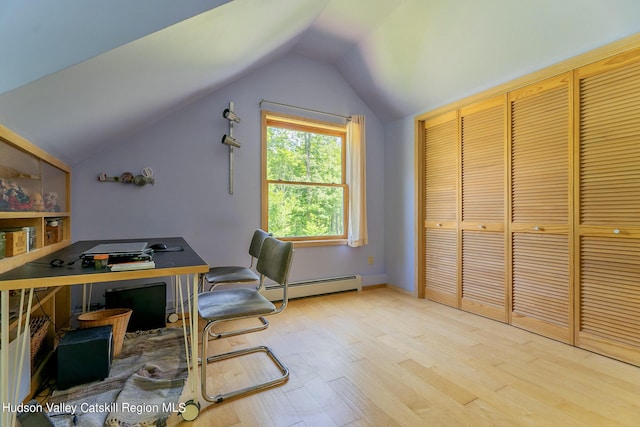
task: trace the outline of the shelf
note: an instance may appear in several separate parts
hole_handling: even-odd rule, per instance
[[[55,295],[61,288],[55,287],[57,288],[48,288],[44,290],[34,291],[34,301],[31,309],[32,314],[41,307],[48,303]],[[19,295],[15,300],[10,297],[10,311],[17,307],[19,304]],[[17,314],[11,321],[8,328],[12,329],[16,327],[19,319]],[[24,321],[26,313],[23,313],[23,321]],[[36,313],[36,316],[41,314]],[[26,301],[27,296],[25,296]]]
[[[26,263],[47,255],[63,248],[71,244],[71,240],[63,240],[63,241],[41,248],[39,248],[24,254],[12,257],[8,257],[0,260],[0,273],[3,273]]]
[[[42,218],[69,217],[71,213],[67,212],[33,212],[29,211],[21,212],[12,212],[0,211],[0,220],[5,219],[10,219],[33,218]]]

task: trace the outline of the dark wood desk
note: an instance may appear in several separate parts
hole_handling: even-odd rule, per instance
[[[200,391],[197,365],[198,344],[197,305],[198,289],[202,274],[208,272],[208,264],[180,237],[164,237],[162,238],[147,238],[108,240],[79,241],[55,252],[11,270],[0,274],[0,294],[1,298],[0,315],[1,326],[0,357],[0,425],[11,425],[15,420],[15,413],[2,411],[2,402],[16,404],[8,383],[9,363],[9,310],[8,303],[10,290],[21,290],[25,302],[30,308],[33,296],[28,290],[34,288],[96,283],[148,278],[175,276],[175,284],[182,295],[182,275],[187,276],[185,295],[179,301],[190,300],[192,312],[187,316],[183,316],[183,327],[185,334],[190,334],[191,349],[189,353],[188,342],[185,338],[185,349],[191,356],[188,383],[191,389],[194,400],[199,401]],[[163,243],[170,247],[182,247],[184,251],[156,252],[152,255],[157,267],[151,269],[113,272],[83,266],[80,257],[83,252],[101,243],[131,242],[133,241],[146,241],[150,245],[156,243]],[[51,267],[50,260],[59,259],[64,260],[64,267]],[[23,337],[26,345],[29,338],[22,328],[18,326],[18,335]],[[25,317],[28,326],[30,312],[27,310]]]
[[[204,273],[208,271],[207,263],[180,237],[167,237],[165,238],[144,238],[132,239],[79,241],[65,248],[6,272],[0,275],[0,290],[5,290],[27,289],[35,287],[43,287],[128,280],[142,278],[147,278]],[[163,243],[170,247],[182,247],[184,251],[166,252],[156,252],[152,255],[157,267],[152,269],[114,272],[107,270],[97,270],[92,267],[84,267],[79,257],[83,252],[99,244],[104,243],[135,242],[133,241],[146,241],[150,245],[154,243]],[[63,260],[65,265],[61,267],[52,267],[49,262],[55,259]]]

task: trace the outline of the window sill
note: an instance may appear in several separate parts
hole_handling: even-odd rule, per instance
[[[325,246],[346,246],[348,242],[346,239],[336,239],[334,240],[289,240],[294,243],[294,247],[304,247]],[[282,239],[285,240],[287,239]]]

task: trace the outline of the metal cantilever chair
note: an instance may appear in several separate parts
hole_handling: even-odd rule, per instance
[[[257,264],[256,269],[260,275],[260,288],[236,287],[217,290],[201,293],[198,298],[198,309],[200,317],[206,321],[202,334],[201,363],[201,388],[203,397],[209,402],[218,403],[287,382],[289,375],[289,370],[270,348],[264,345],[242,349],[207,357],[208,343],[209,339],[218,339],[258,331],[266,328],[269,324],[263,316],[278,314],[284,310],[288,302],[288,276],[293,256],[293,244],[289,242],[284,242],[268,236],[263,243]],[[208,364],[257,352],[265,352],[280,371],[281,375],[275,378],[232,391],[215,395],[208,394],[206,385]],[[222,322],[259,317],[263,320],[264,325],[218,333],[211,329]],[[270,279],[282,286],[283,298],[277,307],[259,292],[264,284],[265,277]]]
[[[210,285],[209,290],[212,290],[217,284],[232,283],[259,283],[259,276],[253,270],[254,259],[258,259],[263,242],[265,238],[272,235],[258,228],[254,233],[249,248],[249,253],[251,260],[249,267],[237,266],[218,266],[210,268],[209,272],[205,274],[205,280]]]

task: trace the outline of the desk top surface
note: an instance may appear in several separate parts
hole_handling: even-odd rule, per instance
[[[207,264],[187,243],[182,237],[163,237],[161,238],[147,238],[79,241],[59,250],[4,273],[0,274],[0,290],[28,288],[104,282],[189,274],[206,273],[209,268]],[[157,243],[163,243],[169,248],[182,247],[183,251],[154,252],[153,257],[157,267],[151,269],[113,272],[106,270],[97,270],[92,267],[83,266],[80,256],[83,252],[99,244],[104,243],[134,242],[135,241],[146,241],[150,245]],[[66,264],[61,267],[51,267],[50,262],[55,259],[61,259]]]

